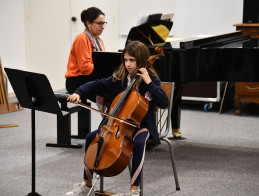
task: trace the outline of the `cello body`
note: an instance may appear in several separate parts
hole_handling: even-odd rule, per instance
[[[124,123],[118,120],[113,119],[108,117],[108,121],[106,125],[102,127],[100,132],[92,142],[85,153],[84,162],[87,167],[97,173],[103,176],[108,177],[117,175],[123,171],[127,166],[130,160],[132,153],[133,143],[132,136],[135,130],[135,127]],[[145,116],[147,112],[148,108],[148,101],[134,88],[127,97],[126,101],[120,109],[116,116],[117,117],[123,120],[127,120],[128,121],[139,126],[142,120]],[[122,92],[114,99],[111,105],[109,113],[113,110],[115,106],[120,99],[124,92]],[[102,144],[98,154],[99,142],[101,136],[102,138]],[[96,164],[96,160],[99,162]]]

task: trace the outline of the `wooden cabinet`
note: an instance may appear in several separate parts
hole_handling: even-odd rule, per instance
[[[238,116],[241,112],[241,102],[244,101],[250,102],[254,102],[259,104],[259,83],[251,82],[236,82],[235,85],[235,104],[236,110],[235,112]]]
[[[253,82],[236,82],[235,85],[235,104],[236,110],[235,112],[238,116],[241,112],[241,103],[242,101],[258,103],[259,105],[259,83]],[[248,35],[251,37],[249,38],[258,39],[259,37],[259,24],[247,23],[248,24],[245,23],[241,24],[237,24],[233,25],[236,26],[236,30],[242,30],[243,34],[244,35]],[[256,39],[257,43],[259,42]]]
[[[236,30],[242,30],[244,36],[245,35],[249,35],[251,39],[252,38],[259,38],[259,24],[257,23],[244,23],[240,24],[236,24],[233,26],[236,26]]]

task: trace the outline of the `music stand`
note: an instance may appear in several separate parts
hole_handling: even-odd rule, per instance
[[[50,84],[46,76],[42,74],[35,73],[29,72],[13,69],[8,68],[4,68],[12,87],[21,106],[25,108],[31,109],[31,121],[32,143],[32,192],[27,195],[30,196],[40,196],[35,190],[35,110],[41,111],[45,112],[59,115],[63,115],[61,110],[57,102]]]
[[[137,40],[140,41],[148,46],[155,44],[165,43],[165,42],[162,37],[155,32],[152,28],[152,27],[156,26],[161,25],[165,26],[168,29],[169,33],[173,25],[173,22],[171,21],[159,20],[152,20],[145,23],[135,27],[132,27],[129,33],[126,41],[126,45],[131,41]]]

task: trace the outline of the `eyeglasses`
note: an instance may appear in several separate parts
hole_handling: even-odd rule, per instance
[[[107,24],[107,22],[92,22],[98,24],[100,28],[101,27],[103,26],[104,28]]]

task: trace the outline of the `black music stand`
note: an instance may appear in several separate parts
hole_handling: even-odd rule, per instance
[[[61,110],[57,102],[50,84],[46,76],[45,75],[8,68],[4,68],[10,82],[18,100],[20,105],[26,108],[31,109],[31,121],[32,143],[32,192],[27,195],[30,196],[40,196],[35,190],[35,110],[41,111],[45,112],[59,115],[63,115]]]
[[[126,45],[131,41],[137,40],[140,41],[148,46],[155,44],[165,43],[165,42],[160,35],[159,35],[151,28],[154,26],[163,25],[168,29],[169,33],[173,25],[173,22],[171,21],[159,20],[152,20],[138,26],[132,27],[129,33],[127,38]]]

